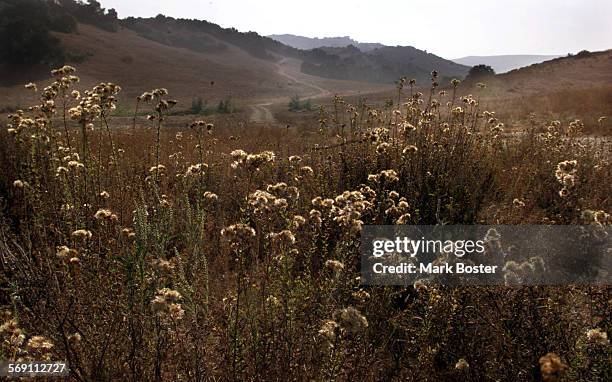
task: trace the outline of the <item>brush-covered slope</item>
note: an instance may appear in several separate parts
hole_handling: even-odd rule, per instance
[[[141,36],[171,46],[180,46],[197,51],[212,52],[222,51],[228,44],[237,47],[254,57],[271,61],[277,60],[279,56],[303,60],[301,69],[303,73],[332,79],[386,83],[390,83],[403,76],[420,79],[426,79],[431,70],[435,69],[444,77],[462,77],[468,72],[469,68],[413,47],[382,47],[363,51],[352,45],[344,47],[327,47],[310,50],[300,50],[254,32],[240,32],[232,28],[223,28],[210,22],[197,20],[176,19],[159,15],[155,18],[129,18],[122,21],[122,25],[135,31]]]
[[[303,54],[300,50],[287,46],[270,38],[264,37],[254,32],[241,32],[233,28],[223,28],[216,24],[203,20],[177,19],[170,17],[159,15],[154,18],[138,18],[130,17],[121,21],[122,25],[133,30],[140,36],[171,46],[178,46],[205,53],[222,51],[230,46],[238,47],[252,56],[274,62],[278,58],[273,54],[292,57],[299,57]]]
[[[356,47],[360,50],[364,52],[370,51],[374,49],[384,47],[384,44],[374,43],[361,43],[348,36],[338,37],[333,37],[313,38],[289,34],[276,34],[267,36],[286,45],[303,50],[309,50],[324,47],[346,47],[351,45]]]
[[[254,57],[243,50],[211,37],[204,42],[213,47],[207,51],[160,43],[140,36],[133,30],[121,27],[114,33],[91,25],[78,24],[77,33],[53,33],[72,58],[65,62],[78,68],[82,87],[88,87],[103,81],[115,82],[122,86],[121,98],[131,100],[144,91],[157,87],[167,87],[172,96],[179,100],[181,108],[189,107],[193,99],[199,97],[214,104],[229,97],[236,101],[273,96],[292,96],[297,90],[287,85],[287,79],[279,74],[274,62]],[[48,78],[48,68],[34,67],[25,69],[13,68],[0,72],[0,109],[10,110],[27,105],[36,96],[23,88],[23,84],[31,81],[43,84]]]
[[[319,48],[312,51],[310,59],[303,62],[302,71],[309,74],[332,78],[351,79],[359,79],[367,81],[388,83],[404,76],[426,82],[431,71],[435,69],[440,73],[441,78],[464,77],[467,73],[469,68],[424,51],[411,47],[384,47],[375,49],[368,52],[362,52],[353,46],[342,48]]]

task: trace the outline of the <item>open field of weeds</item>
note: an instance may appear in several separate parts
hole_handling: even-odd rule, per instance
[[[521,134],[509,138],[504,132],[507,122],[479,106],[479,100],[462,94],[460,81],[453,81],[449,91],[440,93],[434,71],[430,92],[423,94],[413,91],[414,82],[399,80],[393,106],[378,110],[364,103],[351,105],[339,97],[321,111],[319,123],[308,131],[277,127],[252,127],[195,120],[187,129],[167,127],[174,102],[166,89],[156,89],[139,96],[132,124],[115,126],[111,115],[120,86],[107,82],[88,90],[80,89],[74,67],[56,69],[50,86],[28,84],[40,97],[40,104],[13,114],[0,134],[0,239],[2,324],[0,331],[2,360],[67,360],[73,380],[88,381],[240,381],[441,381],[610,381],[610,287],[448,287],[420,282],[409,288],[359,286],[359,233],[363,224],[610,224],[612,167],[610,153],[599,140],[583,140],[582,121],[565,124],[554,121],[531,125]],[[603,127],[610,123],[598,115],[592,118]]]

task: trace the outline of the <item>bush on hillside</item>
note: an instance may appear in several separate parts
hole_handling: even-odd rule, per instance
[[[221,100],[218,105],[217,108],[216,112],[220,114],[230,114],[234,112],[235,110],[235,106],[234,108],[233,103],[230,97],[228,97],[224,100]]]
[[[301,101],[300,97],[296,95],[291,98],[291,99],[289,103],[289,111],[312,110],[312,105],[310,100]]]
[[[479,65],[473,66],[466,77],[466,80],[474,80],[484,78],[482,77],[492,76],[496,74],[494,70],[491,66],[481,64]]]

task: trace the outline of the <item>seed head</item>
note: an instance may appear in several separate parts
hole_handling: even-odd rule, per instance
[[[463,371],[468,369],[469,368],[469,364],[464,358],[460,358],[455,365],[455,369],[458,370]]]
[[[68,341],[73,344],[79,343],[81,340],[82,339],[80,334],[77,332],[73,333],[68,336]]]
[[[370,298],[370,294],[366,291],[362,289],[359,290],[352,293],[352,297],[356,300],[363,303],[364,302],[368,299]]]
[[[75,257],[78,253],[77,251],[66,246],[59,246],[58,248],[57,246],[57,251],[56,255],[61,259],[63,260],[67,260],[72,257]]]
[[[327,260],[325,263],[325,267],[337,273],[342,272],[340,271],[344,270],[344,265],[342,262],[335,260]]]
[[[88,230],[82,229],[77,230],[73,231],[71,235],[73,238],[85,240],[83,239],[90,239],[92,236],[92,232]]]
[[[565,373],[568,366],[562,362],[559,356],[554,353],[547,353],[546,355],[542,356],[539,360],[541,377],[544,382],[556,382],[560,380]]]
[[[339,310],[334,313],[334,317],[340,324],[344,330],[351,334],[355,335],[360,333],[364,331],[368,326],[368,322],[366,318],[356,309],[352,307],[348,307],[343,309]]]
[[[218,199],[218,195],[209,191],[206,191],[203,195],[206,200],[211,203],[216,202]]]
[[[100,209],[94,214],[94,218],[97,220],[109,219],[113,216],[112,212],[108,209]]]
[[[318,332],[319,335],[325,340],[330,343],[333,343],[340,334],[340,328],[339,324],[335,321],[331,320],[325,320],[322,325]]]
[[[27,346],[29,349],[36,350],[49,350],[53,348],[54,344],[43,336],[34,336],[30,338],[31,339],[27,342]]]
[[[588,341],[591,343],[603,346],[609,345],[609,340],[606,332],[599,328],[595,328],[587,331],[586,334]]]
[[[221,230],[221,235],[232,244],[236,245],[249,240],[251,238],[256,236],[255,230],[251,227],[242,223],[238,223],[225,228]]]
[[[289,246],[295,243],[296,240],[294,234],[289,230],[284,230],[278,233],[270,233],[268,236],[272,241],[274,244],[284,246]]]

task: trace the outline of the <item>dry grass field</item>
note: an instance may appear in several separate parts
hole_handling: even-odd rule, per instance
[[[246,1],[231,11],[236,29],[194,18],[203,15],[221,21],[229,2],[181,2],[191,18],[174,18],[176,2],[152,2],[134,12],[104,8],[98,1],[55,0],[0,0],[0,379],[7,363],[66,361],[71,381],[313,381],[612,382],[611,311],[612,153],[612,50],[578,53],[496,75],[491,68],[462,66],[437,55],[438,51],[529,53],[548,53],[589,40],[583,47],[593,49],[600,34],[586,30],[571,41],[545,35],[563,22],[554,12],[568,12],[573,4],[534,7],[547,11],[536,28],[526,13],[512,30],[503,24],[525,5],[480,4],[468,15],[471,4],[450,2],[425,14],[429,1],[411,5],[351,4],[335,15],[336,4],[292,3],[287,16],[297,31],[306,20],[312,33],[357,26],[364,39],[385,34],[384,42],[403,41],[403,47],[370,43],[345,46],[300,50],[251,32],[240,32],[247,24],[261,32],[284,20],[281,6],[257,2],[257,13]],[[428,274],[394,287],[372,283],[367,272],[367,226],[384,226],[392,230],[399,226],[435,226],[436,231],[459,226],[537,226],[551,231],[573,225],[583,233],[554,241],[520,239],[539,252],[525,261],[522,248],[487,233],[487,253],[502,270],[478,284],[450,284],[446,275]],[[532,281],[549,274],[570,276],[571,282],[540,282]],[[554,268],[566,258],[549,255],[562,246],[569,265],[561,273]],[[587,23],[588,5],[564,31]],[[174,16],[128,17],[161,8]],[[451,254],[440,248],[431,264],[447,261]],[[594,250],[588,245],[590,228],[600,235]],[[494,20],[490,37],[476,32]],[[526,30],[534,30],[533,41],[518,41]],[[366,13],[367,23],[352,18]]]
[[[55,71],[52,78],[27,87],[32,105],[12,113],[0,134],[0,248],[3,318],[0,330],[0,355],[9,360],[68,360],[71,379],[82,381],[264,381],[535,381],[610,381],[610,291],[608,286],[522,287],[450,287],[421,283],[408,287],[362,287],[359,278],[359,230],[365,224],[611,224],[610,153],[601,140],[583,140],[585,124],[578,120],[558,121],[543,115],[512,136],[512,120],[498,115],[459,81],[418,92],[406,82],[374,100],[393,99],[388,104],[362,102],[357,95],[318,100],[322,109],[302,114],[277,113],[277,123],[248,122],[248,116],[216,116],[205,120],[171,116],[176,99],[189,102],[193,90],[174,85],[185,72],[173,70],[161,47],[150,51],[142,40],[142,50],[126,52],[142,70],[142,78],[126,76],[121,63],[96,60],[85,64],[86,74],[79,83],[80,72],[69,66]],[[217,93],[248,84],[259,93],[252,105],[280,95],[271,81],[221,75],[228,80],[214,84]],[[211,59],[195,89],[218,79],[221,68]],[[81,33],[102,49],[112,49],[113,42],[84,27]],[[559,89],[551,103],[562,112],[576,94]],[[598,109],[580,111],[604,130],[611,126]],[[142,113],[113,118],[115,108],[137,109]],[[158,88],[137,90],[138,83],[155,78]],[[190,66],[195,53],[183,52],[182,69]],[[112,83],[91,84],[101,76]],[[118,38],[137,38],[122,31]]]

